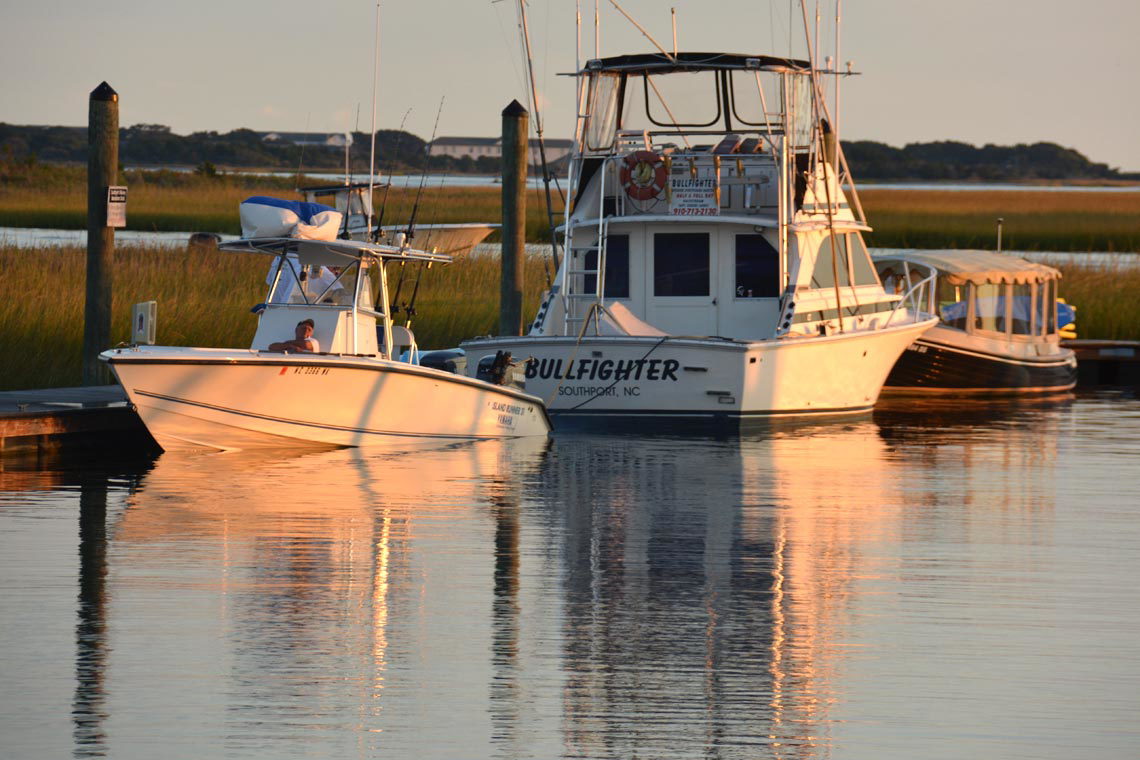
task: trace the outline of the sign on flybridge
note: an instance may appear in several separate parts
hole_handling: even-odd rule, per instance
[[[708,216],[719,215],[720,205],[717,196],[716,180],[712,178],[690,178],[670,177],[670,214],[678,216]]]

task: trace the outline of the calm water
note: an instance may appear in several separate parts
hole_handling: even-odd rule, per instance
[[[1134,758],[1140,755],[1140,499],[1140,400],[1108,393],[1027,406],[886,405],[871,417],[838,424],[783,428],[732,441],[559,435],[548,441],[469,443],[414,450],[176,456],[47,466],[5,460],[0,488],[0,757],[287,758]]]

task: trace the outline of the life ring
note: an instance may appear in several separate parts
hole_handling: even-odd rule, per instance
[[[641,150],[626,155],[621,166],[619,176],[620,183],[629,197],[635,200],[646,201],[658,197],[665,188],[667,181],[667,172],[663,159],[653,151]]]

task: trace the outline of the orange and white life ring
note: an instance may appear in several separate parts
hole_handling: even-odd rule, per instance
[[[660,195],[666,186],[668,174],[662,157],[652,151],[642,150],[625,155],[620,169],[619,180],[624,190],[631,199],[643,201],[654,199]]]

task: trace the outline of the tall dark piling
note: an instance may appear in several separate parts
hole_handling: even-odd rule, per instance
[[[82,362],[82,384],[87,385],[101,385],[109,382],[109,375],[98,359],[98,354],[110,346],[112,294],[112,260],[114,248],[114,229],[107,224],[107,193],[110,186],[115,185],[118,168],[118,145],[119,113],[118,94],[104,81],[89,95],[88,156],[88,209],[85,319]]]
[[[502,112],[502,235],[501,290],[499,335],[522,335],[523,318],[522,311],[526,217],[526,183],[528,160],[528,130],[529,113],[515,99]]]

